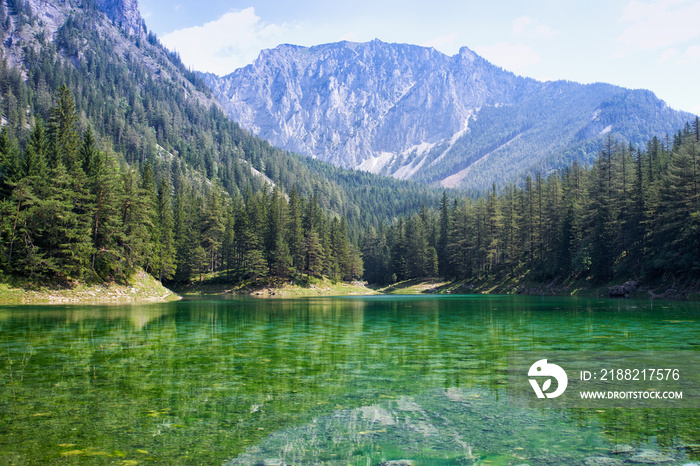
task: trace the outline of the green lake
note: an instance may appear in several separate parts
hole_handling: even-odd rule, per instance
[[[700,351],[700,303],[507,296],[370,296],[358,297],[290,299],[223,298],[142,305],[104,305],[0,306],[0,464],[372,464],[403,459],[420,464],[548,465],[563,464],[700,464],[700,411],[691,409],[517,409],[507,403],[508,353],[514,351]]]

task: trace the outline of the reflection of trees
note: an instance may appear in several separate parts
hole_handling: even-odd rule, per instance
[[[77,323],[87,320],[98,320],[115,321],[122,320],[129,321],[135,329],[141,329],[150,322],[164,316],[169,312],[169,308],[160,304],[150,305],[135,305],[80,306],[49,305],[43,306],[14,306],[8,309],[0,309],[0,322],[18,319],[34,324],[57,324],[61,322],[68,323]]]
[[[686,324],[658,326],[658,320],[637,310],[631,315],[597,313],[583,304],[572,312],[557,312],[552,303],[531,298],[377,297],[371,298],[272,300],[240,299],[182,302],[145,306],[45,307],[35,310],[12,309],[0,311],[0,371],[8,374],[8,360],[21,361],[23,354],[32,354],[21,379],[0,378],[0,425],[13,422],[13,429],[0,435],[26,455],[34,455],[37,448],[58,456],[56,444],[75,444],[131,453],[137,450],[150,451],[156,458],[189,458],[206,464],[232,457],[276,430],[309,422],[319,416],[442,387],[495,391],[505,389],[508,351],[569,348],[586,349],[622,349],[652,344],[640,339],[646,325],[653,327],[659,348],[671,337],[677,342],[694,329]],[[603,422],[606,431],[621,429],[632,437],[642,435],[643,415],[632,413],[629,420],[586,412],[584,422]],[[668,432],[693,433],[698,421],[676,421],[670,416],[653,420]],[[41,439],[38,447],[28,440]]]

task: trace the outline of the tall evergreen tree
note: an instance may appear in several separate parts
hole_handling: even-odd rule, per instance
[[[45,176],[47,168],[46,164],[46,160],[48,148],[48,141],[46,136],[41,118],[36,117],[34,127],[31,134],[25,151],[24,162],[24,176]]]
[[[157,207],[158,227],[159,237],[156,243],[156,254],[157,258],[156,265],[157,276],[160,281],[169,280],[173,278],[176,270],[176,244],[174,234],[174,223],[169,186],[166,179],[162,178],[158,189],[157,198]]]
[[[78,153],[80,142],[80,138],[78,124],[78,117],[72,93],[64,83],[58,90],[56,98],[56,105],[49,111],[48,132],[50,144],[49,157],[51,167],[56,167],[59,162],[65,166],[69,173],[73,173],[79,166],[78,159]]]
[[[449,210],[449,202],[447,197],[447,193],[444,190],[443,193],[440,205],[439,230],[436,251],[440,269],[439,271],[440,275],[445,276],[449,275],[448,259],[449,255],[448,250],[450,224],[451,220]]]

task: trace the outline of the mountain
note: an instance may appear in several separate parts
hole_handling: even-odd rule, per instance
[[[262,52],[254,63],[223,77],[202,75],[230,117],[247,129],[277,146],[341,166],[449,187],[488,189],[493,181],[500,183],[517,181],[534,172],[562,168],[575,159],[591,163],[608,133],[623,142],[641,146],[652,137],[676,132],[692,115],[670,109],[649,91],[628,89],[607,84],[584,85],[565,81],[543,82],[521,77],[495,66],[465,47],[451,58],[431,48],[374,41],[366,43],[341,42],[311,47],[283,45]]]
[[[91,127],[96,134],[100,148],[115,154],[120,162],[139,167],[150,160],[156,179],[168,179],[175,194],[183,177],[200,186],[218,182],[231,197],[240,197],[249,187],[253,193],[262,192],[269,180],[286,192],[294,188],[303,199],[316,196],[325,211],[346,217],[349,229],[356,233],[368,225],[376,225],[417,209],[423,204],[435,205],[440,193],[414,183],[404,183],[371,174],[345,170],[273,147],[266,141],[254,136],[227,117],[202,78],[184,66],[176,53],[168,51],[147,28],[139,13],[137,0],[10,0],[0,3],[0,35],[2,39],[0,70],[0,100],[3,130],[22,148],[26,147],[36,117],[49,122],[51,108],[61,84],[67,84],[74,97],[81,130]]]

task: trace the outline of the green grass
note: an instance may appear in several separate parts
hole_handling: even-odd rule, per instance
[[[255,280],[247,280],[236,283],[227,283],[227,277],[225,272],[203,275],[201,280],[185,286],[175,287],[176,292],[185,297],[210,296],[231,294],[289,298],[313,296],[335,296],[376,294],[375,290],[370,289],[361,282],[356,281],[352,282],[334,281],[327,278],[319,278],[302,276],[295,279],[284,280],[275,278],[266,278]]]
[[[165,287],[150,275],[144,272],[137,272],[124,284],[109,283],[103,284],[94,284],[74,283],[70,285],[49,283],[38,283],[27,280],[14,280],[10,282],[6,281],[0,283],[0,304],[46,303],[106,303],[160,302],[180,299],[177,295]]]
[[[536,295],[598,297],[608,297],[610,288],[617,285],[624,285],[629,279],[617,279],[601,283],[593,280],[591,276],[575,277],[557,277],[542,281],[532,280],[530,271],[526,270],[515,274],[497,275],[485,275],[481,277],[452,281],[435,288],[434,293],[459,294],[517,294]],[[638,290],[630,294],[630,298],[643,299],[673,299],[696,300],[700,299],[700,284],[689,280],[677,283],[673,279],[665,280],[661,278],[654,280],[638,280]]]
[[[450,282],[440,278],[419,278],[417,279],[405,280],[384,287],[380,287],[375,290],[383,294],[416,294],[439,293],[447,286],[449,286]]]

